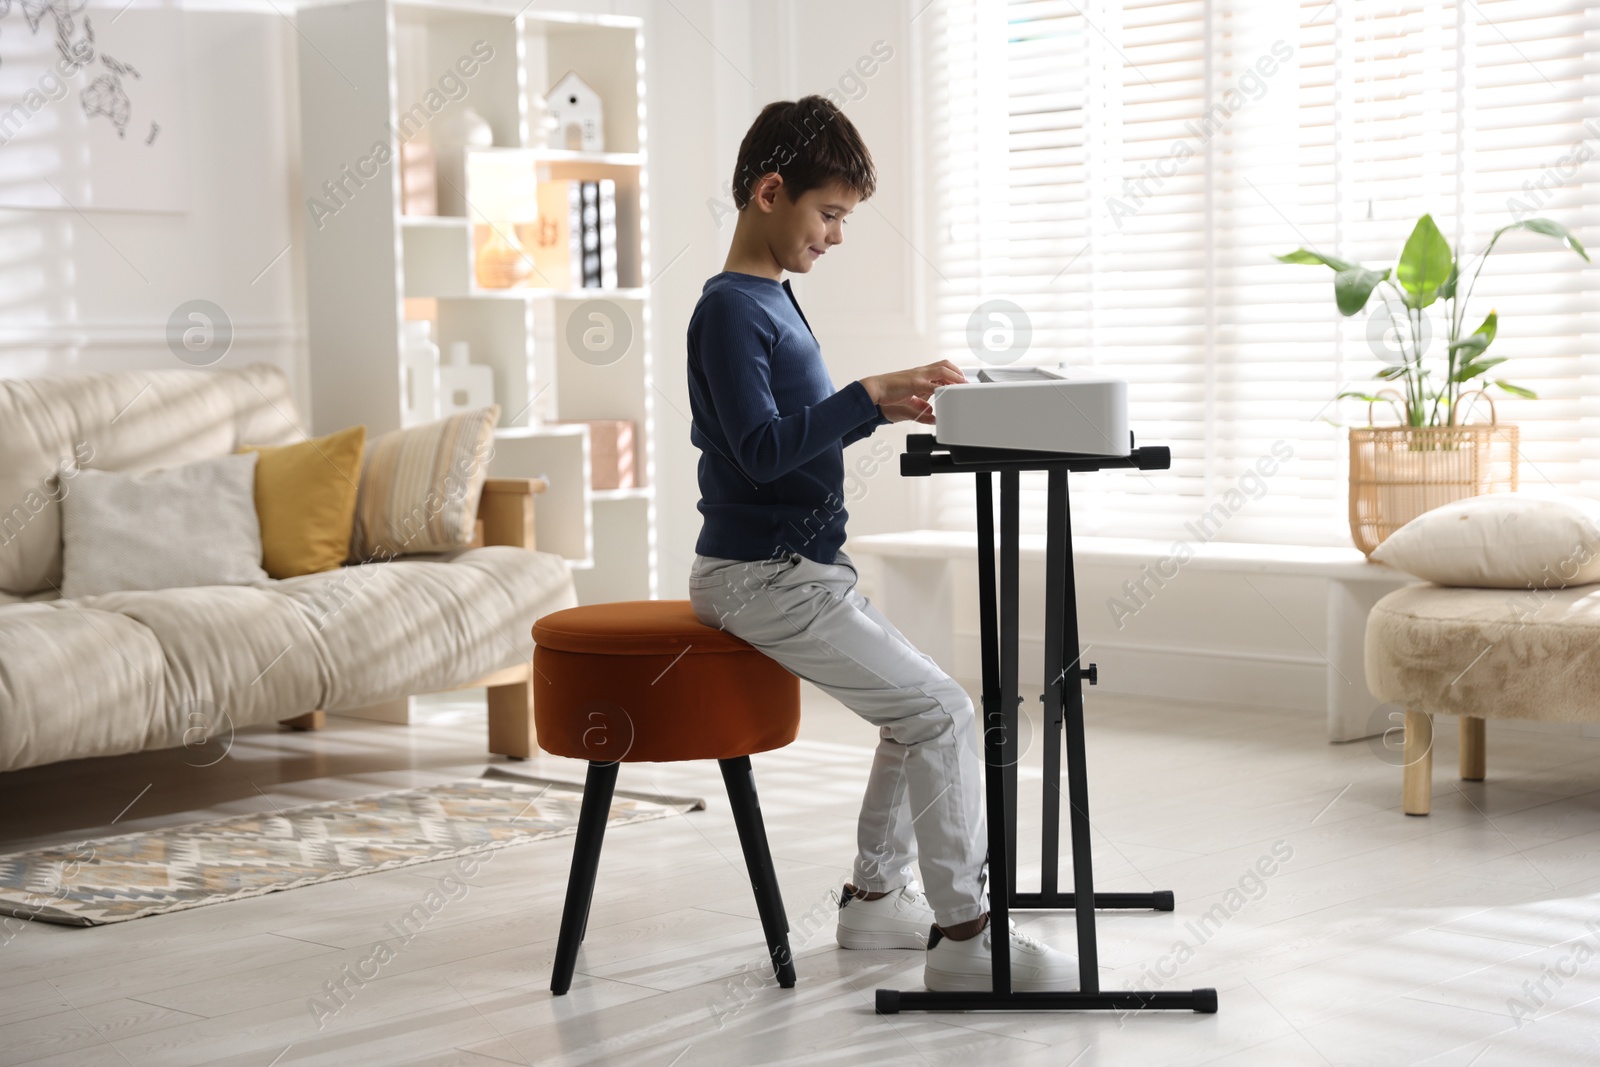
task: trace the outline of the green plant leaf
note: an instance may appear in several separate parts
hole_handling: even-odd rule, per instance
[[[1493,383],[1503,390],[1514,395],[1530,399],[1537,399],[1537,394],[1533,391],[1524,387],[1513,384],[1503,380],[1497,380]]]
[[[1395,269],[1396,276],[1403,289],[1409,294],[1408,305],[1414,308],[1427,307],[1437,299],[1440,287],[1446,282],[1455,263],[1452,250],[1430,215],[1425,214],[1418,221],[1402,252]]]
[[[1457,369],[1451,377],[1451,382],[1465,382],[1483,375],[1496,366],[1506,361],[1507,357],[1492,357],[1489,358],[1466,363]]]
[[[1407,369],[1406,365],[1397,365],[1383,368],[1374,374],[1374,378],[1385,380],[1392,380],[1401,377],[1405,374]]]
[[[1378,403],[1385,403],[1389,404],[1397,419],[1405,419],[1404,400],[1394,395],[1376,395],[1355,390],[1340,392],[1335,399],[1343,399],[1348,398],[1364,401],[1369,404],[1369,425],[1371,405]],[[1330,419],[1323,418],[1331,424],[1337,426],[1343,424]]]
[[[1358,265],[1333,257],[1324,255],[1305,248],[1301,248],[1289,253],[1275,256],[1280,262],[1299,264],[1308,264],[1313,265],[1320,264],[1328,266],[1336,271],[1347,271]]]
[[[1464,338],[1449,345],[1449,352],[1453,355],[1463,352],[1462,361],[1467,362],[1474,360],[1486,350],[1497,336],[1497,312],[1492,310],[1476,331]],[[1452,378],[1456,381],[1465,380],[1460,378]],[[1495,360],[1496,364],[1504,360]]]
[[[1566,228],[1553,220],[1541,217],[1523,220],[1501,228],[1495,235],[1496,239],[1501,234],[1513,229],[1522,229],[1556,238],[1577,253],[1587,262],[1590,258],[1580,241]]]
[[[1459,272],[1458,265],[1453,259],[1450,272],[1445,282],[1440,286],[1438,294],[1439,299],[1449,300],[1454,298],[1459,280]]]
[[[1388,277],[1390,270],[1374,271],[1358,266],[1336,272],[1334,280],[1335,297],[1340,313],[1348,317],[1355,314],[1364,308],[1374,288]]]
[[[1484,335],[1487,339],[1485,347],[1494,340],[1497,334],[1497,313],[1493,308],[1482,324],[1474,331],[1474,335]]]

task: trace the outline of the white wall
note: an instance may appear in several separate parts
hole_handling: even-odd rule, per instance
[[[842,107],[862,132],[878,170],[878,193],[851,214],[842,244],[805,276],[791,276],[792,286],[823,346],[823,354],[836,387],[869,374],[930,362],[923,292],[926,284],[915,139],[919,128],[911,19],[920,5],[891,0],[731,3],[709,0],[618,6],[647,17],[652,258],[655,271],[653,337],[657,393],[658,538],[662,597],[682,599],[700,525],[696,465],[699,453],[689,441],[685,330],[705,279],[721,271],[735,224],[728,189],[740,140],[762,107],[772,101],[837,90]],[[898,456],[906,429],[892,425],[847,450],[846,465],[865,463],[874,471],[846,488],[852,534],[905,529],[926,483],[899,477],[897,461],[879,462],[887,443]],[[880,40],[894,53],[856,86],[840,82]]]
[[[864,138],[874,159],[878,183],[874,197],[856,208],[845,227],[845,241],[793,286],[816,329],[837,386],[864,376],[926,364],[936,359],[930,325],[931,275],[939,256],[927,225],[922,131],[927,127],[923,106],[921,51],[913,17],[926,6],[926,0],[784,4],[788,17],[776,39],[789,42],[793,51],[791,97],[813,92],[834,95]],[[925,524],[932,481],[900,476],[898,459],[908,433],[931,433],[931,427],[894,423],[846,450],[846,495],[850,535],[901,530]]]
[[[298,383],[304,382],[298,258],[292,245],[298,238],[298,132],[295,126],[293,27],[264,4],[259,11],[187,10],[183,32],[191,200],[186,213],[0,209],[0,378],[138,368],[183,367],[167,347],[165,330],[169,314],[183,302],[201,297],[220,305],[231,319],[236,339],[220,367],[264,360],[282,365]],[[5,34],[28,33],[18,8],[0,26]],[[76,91],[48,107],[77,107]]]

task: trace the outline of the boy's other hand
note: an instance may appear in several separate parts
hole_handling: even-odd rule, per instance
[[[879,405],[880,412],[892,422],[911,421],[928,424],[935,424],[935,419],[931,403],[919,397],[911,397],[904,400]]]
[[[866,377],[861,380],[873,402],[889,414],[887,407],[910,398],[929,398],[935,389],[943,385],[963,383],[967,381],[959,368],[949,360],[942,361],[903,371]]]

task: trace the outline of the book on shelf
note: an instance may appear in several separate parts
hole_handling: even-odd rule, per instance
[[[569,204],[569,187],[576,183],[565,180],[554,181],[540,180],[537,185],[538,218],[534,225],[537,234],[531,244],[535,265],[534,275],[529,279],[529,285],[558,289],[573,288],[570,241],[572,232]]]
[[[617,283],[616,264],[615,183],[611,179],[581,182],[580,200],[582,227],[582,262],[581,275],[583,287],[615,287]]]
[[[588,181],[565,179],[539,182],[537,195],[539,208],[536,237],[532,243],[536,271],[529,285],[559,289],[617,287],[617,243],[615,181],[611,178]]]

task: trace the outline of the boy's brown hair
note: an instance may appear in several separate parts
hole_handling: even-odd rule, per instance
[[[792,204],[809,190],[837,181],[852,189],[863,202],[875,191],[875,172],[869,151],[855,126],[833,102],[819,95],[808,95],[796,101],[778,101],[766,105],[748,130],[740,146],[732,188],[736,208],[743,212],[762,176],[777,171]]]

